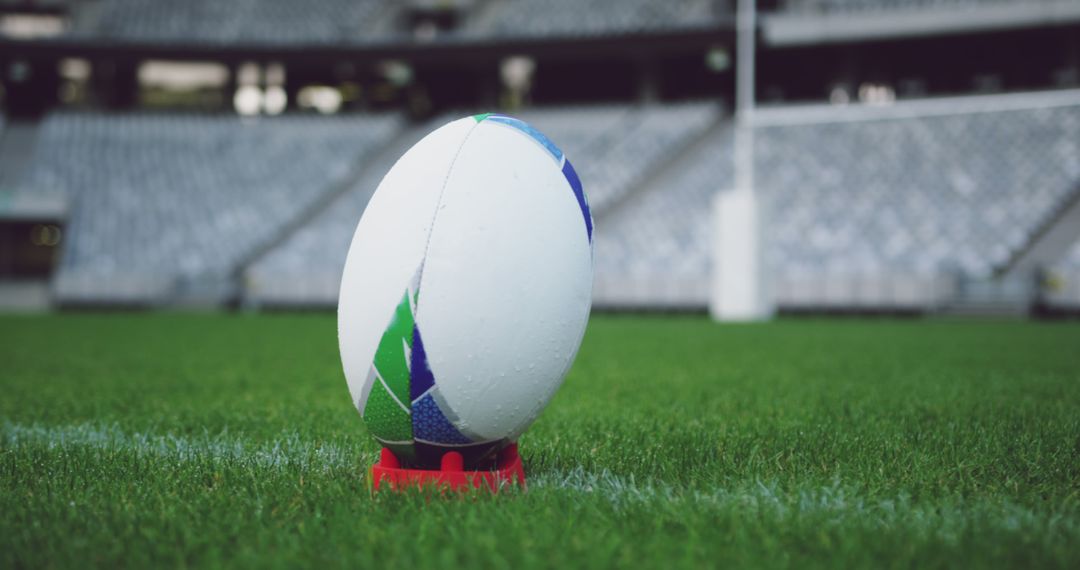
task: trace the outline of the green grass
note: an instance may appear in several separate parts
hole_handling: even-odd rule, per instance
[[[415,495],[370,494],[364,476],[378,451],[351,405],[340,369],[332,316],[69,315],[0,318],[0,568],[217,566],[384,568],[610,566],[649,567],[1080,567],[1080,325],[895,321],[800,321],[720,327],[698,318],[594,317],[576,364],[553,403],[521,441],[530,483],[529,492],[439,499]]]

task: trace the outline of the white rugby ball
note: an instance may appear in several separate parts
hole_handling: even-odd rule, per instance
[[[351,395],[371,434],[409,465],[436,464],[446,450],[458,450],[473,464],[517,438],[536,418],[555,393],[574,360],[589,318],[593,277],[592,219],[582,186],[569,161],[552,142],[525,122],[501,114],[484,114],[453,121],[432,132],[402,156],[381,182],[361,217],[348,253],[340,290],[338,320],[340,352]]]

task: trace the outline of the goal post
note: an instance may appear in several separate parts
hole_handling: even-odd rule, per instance
[[[774,313],[767,281],[763,252],[768,208],[755,188],[754,177],[754,52],[756,37],[756,8],[753,0],[739,0],[736,17],[737,35],[736,102],[734,153],[734,189],[718,192],[714,198],[711,215],[712,233],[712,274],[710,278],[709,308],[712,318],[719,321],[748,321],[768,319]]]
[[[713,319],[720,321],[753,321],[769,319],[774,313],[763,252],[768,208],[759,195],[747,187],[716,193],[712,206],[713,241],[712,246],[712,268],[709,309]]]

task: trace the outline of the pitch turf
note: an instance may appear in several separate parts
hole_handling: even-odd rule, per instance
[[[1080,326],[1059,324],[856,321],[795,321],[756,326],[716,326],[698,318],[594,317],[577,362],[557,398],[521,442],[531,483],[527,493],[445,499],[370,494],[363,476],[377,454],[348,398],[337,355],[334,320],[329,316],[71,315],[0,320],[0,567],[129,567],[196,566],[403,568],[676,566],[791,567],[1080,567]]]

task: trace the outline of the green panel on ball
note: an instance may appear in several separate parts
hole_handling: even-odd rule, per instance
[[[365,406],[363,418],[371,434],[383,442],[412,442],[412,426],[410,416],[385,387],[382,382],[376,379],[372,388]]]
[[[413,336],[414,321],[407,290],[399,302],[389,323],[381,339],[374,358],[374,366],[386,384],[400,402],[410,402],[410,374],[408,366],[408,352],[411,348]]]

